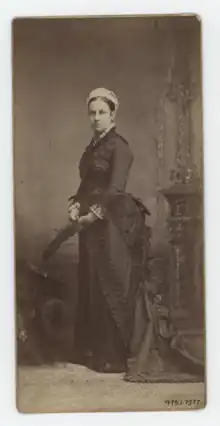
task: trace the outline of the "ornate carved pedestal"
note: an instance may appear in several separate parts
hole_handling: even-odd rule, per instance
[[[200,191],[196,185],[188,183],[179,183],[174,185],[167,189],[161,191],[168,201],[170,208],[170,216],[168,220],[168,225],[170,236],[171,252],[169,280],[170,282],[170,308],[174,316],[187,323],[192,327],[201,327],[203,323],[203,263],[202,259],[203,255],[203,230],[201,214],[202,208],[202,200]]]

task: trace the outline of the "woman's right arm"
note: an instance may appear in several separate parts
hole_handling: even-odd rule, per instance
[[[89,144],[86,148],[80,160],[79,165],[79,172],[81,181],[80,183],[77,191],[76,194],[72,195],[68,198],[69,206],[69,208],[76,203],[79,203],[80,201],[81,196],[84,190],[85,180],[86,174],[87,176],[88,166],[88,158],[91,144]]]
[[[78,189],[76,193],[77,194],[71,195],[68,199],[68,204],[69,202],[68,210],[69,216],[71,220],[78,220],[79,216],[80,206],[80,195],[82,191],[83,185],[83,180],[84,182],[83,176],[84,178],[83,174],[85,174],[85,164],[84,165],[85,161],[87,155],[88,147],[84,152],[81,158],[79,165],[80,175],[81,181]]]

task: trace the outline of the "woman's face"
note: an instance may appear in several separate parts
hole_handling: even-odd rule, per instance
[[[103,99],[99,98],[98,99],[91,101],[88,108],[89,117],[91,125],[93,131],[97,133],[101,133],[108,129],[113,122],[115,117],[115,113],[110,110],[109,106]]]

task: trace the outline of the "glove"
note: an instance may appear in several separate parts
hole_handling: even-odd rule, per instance
[[[81,225],[87,225],[91,224],[98,219],[97,215],[90,211],[87,215],[83,216],[82,216],[78,219],[78,223]]]
[[[70,204],[68,210],[69,216],[71,221],[77,221],[79,218],[80,204],[77,202],[73,204]]]

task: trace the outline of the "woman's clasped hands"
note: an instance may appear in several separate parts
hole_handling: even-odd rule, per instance
[[[96,215],[91,211],[89,211],[86,215],[80,216],[80,204],[77,202],[71,205],[70,205],[68,209],[69,217],[72,222],[76,222],[80,224],[81,225],[87,225],[92,224],[96,219],[97,221],[97,215]]]

